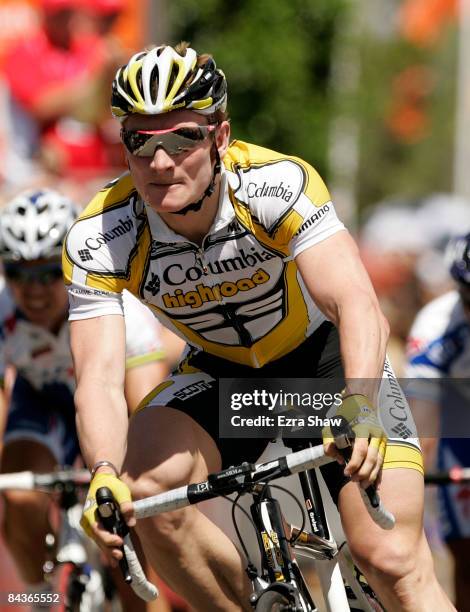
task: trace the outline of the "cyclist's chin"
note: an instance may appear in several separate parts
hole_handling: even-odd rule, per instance
[[[149,203],[154,210],[160,213],[172,213],[177,212],[185,208],[189,204],[198,200],[200,196],[196,194],[192,194],[187,190],[182,187],[172,190],[164,194],[164,196],[160,198],[152,198]]]

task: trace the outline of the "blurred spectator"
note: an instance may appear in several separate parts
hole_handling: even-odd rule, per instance
[[[38,15],[33,0],[0,0],[0,64],[6,50],[8,49],[19,40],[34,33],[37,29],[39,24]]]
[[[119,17],[122,13],[124,9],[124,0],[84,0],[84,6],[89,16],[91,26],[96,33],[102,36],[113,34],[113,29]]]
[[[391,335],[389,351],[392,362],[398,375],[402,372],[404,361],[404,351],[406,338],[417,311],[429,301],[449,290],[451,282],[449,278],[444,256],[444,248],[450,236],[470,230],[470,202],[451,194],[432,194],[424,199],[416,200],[395,198],[378,204],[364,224],[360,236],[361,254],[380,300],[382,308],[390,323]]]
[[[470,231],[470,202],[462,197],[450,194],[433,194],[424,200],[416,213],[417,222],[425,238],[426,246],[419,258],[416,265],[416,275],[420,284],[421,298],[423,304],[451,289],[452,285],[448,273],[448,267],[444,255],[446,246],[451,237]]]
[[[50,171],[63,175],[87,175],[105,172],[110,165],[107,155],[106,139],[100,128],[100,122],[108,102],[101,92],[110,80],[120,60],[120,54],[116,46],[108,45],[106,39],[97,35],[82,36],[77,19],[84,7],[84,0],[40,0],[42,12],[42,28],[35,34],[13,46],[5,57],[4,68],[5,80],[10,92],[11,100],[12,142],[21,158],[32,159],[39,154]]]
[[[401,200],[391,200],[378,205],[364,225],[359,239],[362,257],[380,301],[382,309],[389,322],[391,330],[388,351],[395,372],[400,376],[404,366],[404,349],[407,334],[416,312],[420,306],[419,296],[414,271],[417,257],[424,249],[426,244],[418,225],[414,209],[411,204]]]

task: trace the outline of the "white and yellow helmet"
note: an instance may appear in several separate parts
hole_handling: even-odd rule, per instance
[[[216,67],[215,61],[209,56],[204,56],[204,61],[198,63],[198,56],[195,50],[189,47],[181,46],[181,54],[173,47],[164,45],[133,55],[127,64],[118,69],[112,87],[112,96],[111,103],[113,115],[122,122],[129,114],[135,113],[152,115],[161,114],[180,109],[189,109],[204,115],[211,115],[220,109],[225,111],[227,100],[227,87],[224,73]]]

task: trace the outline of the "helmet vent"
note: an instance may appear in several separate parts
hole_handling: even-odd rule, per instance
[[[179,73],[179,67],[175,64],[173,64],[171,70],[171,71],[168,82],[167,91],[170,91]]]
[[[157,64],[152,69],[150,77],[150,94],[152,103],[156,103],[158,93],[159,77],[159,69]]]
[[[141,68],[137,71],[136,76],[136,83],[138,91],[142,91],[142,68]]]

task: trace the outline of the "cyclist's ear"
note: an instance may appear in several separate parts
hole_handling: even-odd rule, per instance
[[[230,141],[230,124],[228,121],[224,120],[217,125],[215,137],[215,143],[221,158],[225,155]]]

